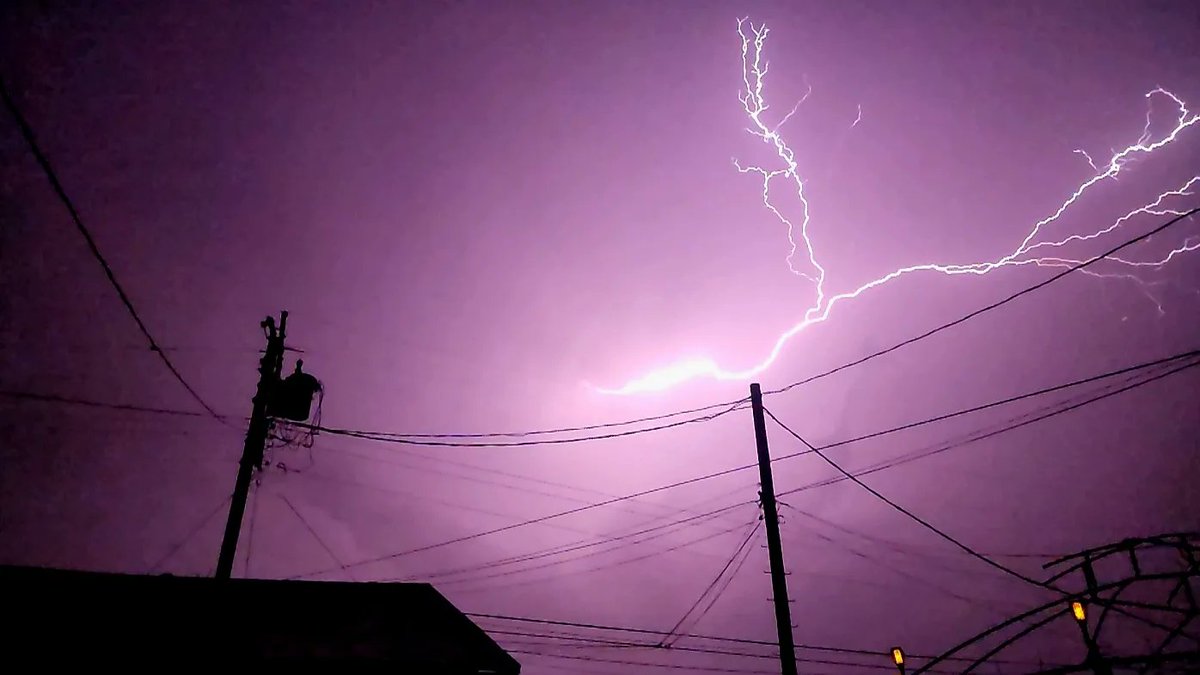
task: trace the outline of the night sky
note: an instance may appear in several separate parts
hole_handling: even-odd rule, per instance
[[[289,310],[288,342],[325,386],[322,422],[329,427],[418,434],[536,430],[640,418],[746,397],[751,378],[682,377],[652,391],[604,393],[675,364],[705,362],[730,371],[752,368],[819,301],[803,239],[789,269],[788,228],[764,205],[762,178],[737,166],[786,170],[772,146],[748,132],[741,31],[768,26],[764,121],[777,132],[794,153],[826,295],[848,292],[907,265],[985,263],[1005,256],[1128,145],[1173,141],[1119,161],[1120,174],[1096,181],[1033,241],[1094,233],[1200,175],[1200,123],[1175,130],[1200,104],[1200,4],[1192,2],[423,2],[14,2],[2,13],[0,73],[133,304],[185,378],[232,426],[209,418],[149,349],[7,114],[0,132],[0,563],[128,572],[213,573],[254,386],[263,317]],[[410,447],[320,433],[312,449],[275,447],[249,501],[235,575],[270,578],[429,580],[462,610],[664,630],[674,625],[736,551],[756,518],[757,474],[751,469],[382,562],[364,562],[755,461],[749,409],[715,419],[627,437],[527,447]],[[973,547],[1037,577],[1045,557],[1134,536],[1200,528],[1200,380],[1192,369],[1048,420],[870,474],[863,481]],[[766,400],[768,409],[817,445],[1200,348],[1200,249],[1200,222],[1189,218],[1119,255],[1142,266],[1108,260],[925,340]],[[812,645],[935,653],[1048,596],[974,560],[845,480],[780,497],[796,641]],[[753,380],[772,390],[890,346],[1061,272],[1052,261],[968,274],[914,271],[847,300],[791,339]],[[771,659],[617,648],[493,633],[502,646],[577,659],[517,654],[527,674],[671,672],[617,661],[771,672]],[[1112,384],[1112,380],[828,451],[847,470],[869,469]],[[773,641],[775,628],[761,531],[736,575],[693,632]],[[993,673],[1080,659],[1079,633],[1067,621],[1015,646]],[[1028,254],[1085,261],[1169,219],[1139,212],[1105,235]],[[776,492],[794,491],[838,475],[816,456],[777,462]],[[785,175],[772,184],[772,204],[798,227],[803,205]],[[180,415],[31,400],[29,393],[194,413]],[[503,559],[617,535],[615,543],[497,565]],[[772,455],[802,451],[799,441],[772,425]],[[1200,195],[1175,194],[1162,201],[1159,213],[1200,207]],[[722,514],[631,537],[626,534],[728,506]],[[1114,646],[1137,648],[1147,638],[1133,625]],[[529,626],[481,619],[484,629],[533,632]],[[812,664],[805,672],[858,672],[853,666]]]

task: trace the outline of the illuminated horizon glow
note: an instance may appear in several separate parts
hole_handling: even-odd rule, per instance
[[[764,207],[786,227],[789,250],[785,260],[791,273],[814,284],[815,300],[800,320],[777,337],[767,356],[745,369],[726,369],[708,356],[691,357],[653,370],[612,389],[592,387],[605,394],[626,395],[666,390],[696,378],[744,381],[761,374],[773,364],[793,338],[810,327],[826,321],[837,303],[859,297],[862,293],[914,272],[937,272],[950,276],[964,274],[984,275],[1005,266],[1071,267],[1087,260],[1061,256],[1025,257],[1038,248],[1058,249],[1072,243],[1092,240],[1113,232],[1136,215],[1182,215],[1185,211],[1162,206],[1171,197],[1189,197],[1200,176],[1193,177],[1182,186],[1162,193],[1154,200],[1130,211],[1106,227],[1084,234],[1073,234],[1054,241],[1034,242],[1043,229],[1055,223],[1094,186],[1107,179],[1115,179],[1129,162],[1174,142],[1180,134],[1200,121],[1176,95],[1158,86],[1144,95],[1147,100],[1159,95],[1170,99],[1179,111],[1172,130],[1152,142],[1153,112],[1148,104],[1145,124],[1137,141],[1112,155],[1102,169],[1085,150],[1077,150],[1096,173],[1075,188],[1052,213],[1035,223],[1016,249],[992,261],[954,264],[922,263],[899,268],[848,291],[826,297],[827,269],[820,263],[809,232],[811,212],[795,153],[778,132],[812,92],[811,84],[799,102],[772,128],[762,118],[769,107],[762,92],[770,64],[763,59],[763,49],[770,30],[764,25],[755,26],[746,19],[738,19],[737,30],[741,43],[743,84],[746,90],[738,96],[751,125],[746,131],[771,146],[784,167],[776,169],[742,165],[736,158],[732,161],[738,173],[759,175],[763,181],[761,197]],[[771,202],[771,182],[784,178],[795,191],[801,206],[798,226]],[[1114,255],[1103,262],[1131,268],[1161,267],[1180,254],[1200,249],[1200,242],[1189,239],[1162,258],[1149,261],[1134,261]],[[1089,275],[1104,278],[1123,278],[1143,282],[1129,271],[1108,273],[1084,270]],[[797,269],[794,260],[802,241],[810,270]],[[1146,292],[1162,313],[1162,306]],[[749,25],[750,35],[743,28]]]

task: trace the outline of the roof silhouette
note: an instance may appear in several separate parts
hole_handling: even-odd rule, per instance
[[[0,566],[7,613],[6,650],[12,662],[39,663],[72,662],[173,665],[199,663],[316,663],[334,665],[380,665],[419,675],[518,675],[521,666],[429,584],[324,582],[130,575],[20,567]]]

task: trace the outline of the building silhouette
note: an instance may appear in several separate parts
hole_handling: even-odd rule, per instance
[[[369,665],[411,675],[519,675],[520,665],[429,584],[324,582],[129,575],[0,566],[6,615],[3,645],[6,665],[45,671],[51,665],[133,666],[175,669],[200,665],[239,668],[251,665],[294,664],[344,668]]]

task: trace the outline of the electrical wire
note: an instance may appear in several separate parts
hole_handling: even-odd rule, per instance
[[[723,507],[666,523],[592,541],[557,547],[542,551],[516,556],[481,564],[417,575],[395,580],[402,581],[429,580],[478,572],[519,563],[527,562],[610,544],[617,543],[642,535],[667,530],[691,523],[698,525],[708,522],[725,513],[755,502],[745,501]],[[653,537],[631,542],[627,545],[633,545],[664,535],[660,534]],[[599,553],[606,553],[620,548],[616,547]],[[530,571],[536,568],[527,568],[519,571]],[[566,562],[581,559],[577,557]]]
[[[909,581],[920,585],[971,606],[982,609],[993,609],[997,602],[986,598],[973,597],[956,592],[893,564],[883,559],[867,554],[848,544],[844,543],[816,530],[796,525],[815,537],[873,565],[877,566]]]
[[[735,562],[744,552],[761,527],[762,521],[760,517],[753,525],[727,562],[722,566],[717,575],[706,587],[684,614],[660,641],[660,646],[671,647],[677,640],[676,632],[680,630],[691,615],[715,589]],[[709,607],[714,604],[718,596],[714,595]],[[698,623],[699,617],[691,625]]]
[[[1039,581],[988,557],[941,530],[866,484],[843,468],[777,418],[770,410],[764,407],[763,412],[781,428],[805,446],[812,452],[844,476],[883,502],[925,528],[961,549],[965,552],[996,569],[1036,587],[1061,593],[1062,591],[1045,582]]]
[[[751,463],[612,498],[538,517],[406,550],[391,554],[349,564],[349,566],[359,566],[380,562],[440,548],[582,512],[601,507],[747,470],[756,469],[757,463]],[[1091,382],[1174,360],[1182,357],[1177,355],[1091,377],[1065,384],[1047,388],[934,417],[929,419],[939,421],[984,410],[1058,390],[1085,382]],[[922,420],[871,433],[869,437],[874,438],[910,429],[928,423]],[[774,458],[771,462],[778,462],[808,454],[813,450],[806,450]],[[782,496],[799,490],[790,490],[777,496]],[[843,441],[834,445],[843,445],[848,442]],[[1194,354],[1194,349],[1183,354]],[[1122,389],[1110,395],[1126,390]]]
[[[1182,360],[1200,356],[1200,349],[1193,349],[1166,357],[1079,379],[975,406],[970,407],[869,433],[821,446],[822,451],[879,437],[974,413],[1079,386],[1129,373],[1133,373]],[[806,452],[782,456],[778,460],[787,459]]]
[[[745,505],[754,504],[754,500],[743,501],[698,513],[694,510],[704,505],[723,501],[738,494],[745,494],[754,489],[754,485],[744,485],[734,490],[689,506],[683,509],[676,509],[673,514],[690,514],[685,517],[659,523],[666,516],[659,516],[634,526],[627,531],[603,534],[600,538],[584,539],[529,552],[458,568],[415,574],[408,577],[395,579],[399,581],[427,581],[434,578],[472,573],[523,562],[560,555],[591,547],[614,543],[647,533],[678,528],[694,521],[698,525],[707,525],[725,513]],[[505,588],[525,584],[517,583],[504,585]]]
[[[387,494],[403,497],[414,506],[419,508],[442,507],[474,514],[480,514],[508,522],[525,517],[510,511],[500,511],[430,496],[419,491],[400,489],[321,473],[305,472],[296,474],[282,474],[304,481],[314,481],[357,488],[365,488]],[[549,523],[547,527],[579,534],[591,534],[590,531],[562,524]],[[337,571],[341,568],[334,567],[319,572],[297,575],[293,578],[304,578]],[[473,516],[472,522],[479,519]],[[355,494],[361,491],[356,489]]]
[[[726,407],[717,412],[668,423],[635,429],[580,437],[509,441],[465,441],[433,440],[427,437],[412,437],[389,432],[370,431],[336,428],[304,423],[293,423],[294,426],[333,435],[411,446],[483,448],[525,447],[569,444],[627,437],[711,421],[745,407],[744,399]]]
[[[656,644],[614,640],[597,640],[567,636],[488,630],[489,634],[509,635],[547,640],[542,642],[518,642],[511,640],[504,640],[505,646],[514,645],[514,649],[545,648],[605,649],[648,650],[663,650],[675,652],[685,652],[778,661],[778,655],[734,651],[682,646],[660,647]],[[893,666],[877,663],[868,663],[810,658],[797,658],[798,663],[842,666],[882,670],[893,670]],[[951,673],[955,671],[933,669],[929,672]],[[571,671],[575,672],[596,672],[594,671]],[[874,657],[883,659],[881,654]],[[1028,663],[1022,665],[1041,665]]]
[[[192,417],[205,417],[206,413],[157,407],[151,407],[128,404],[121,404],[93,401],[85,399],[48,394],[8,390],[0,391],[0,396],[9,398],[42,402],[67,404],[134,412],[141,412],[165,415]]]
[[[569,655],[555,654],[517,649],[508,649],[511,653],[590,662],[644,667],[705,672],[732,673],[762,675],[772,675],[775,671],[738,669],[707,666],[654,663]]]
[[[659,638],[666,635],[666,631],[634,627],[609,625],[584,622],[578,622],[490,613],[464,612],[466,616],[478,619],[484,619],[592,630],[596,630],[652,636]],[[687,633],[680,636],[695,639],[729,643],[774,647],[778,646],[777,642],[771,641]],[[864,655],[879,655],[885,652],[873,650],[808,645],[796,645],[797,649]]]
[[[1187,352],[1055,386],[899,426],[831,444],[821,448],[826,449],[913,428],[925,424],[975,412],[1083,384],[1153,366],[1163,364],[1196,355],[1197,349]],[[632,494],[615,497],[576,508],[479,533],[373,560],[350,564],[349,566],[358,566],[472,539],[615,503],[744,470],[755,468],[755,463],[741,466]],[[1125,387],[1085,401],[1076,405],[1025,421],[1020,424],[1000,430],[975,438],[971,442],[996,435],[1125,391],[1149,381]],[[35,394],[17,394],[21,397],[47,401],[96,405],[124,410],[136,407]],[[198,413],[157,408],[135,408],[141,412],[194,415]],[[780,461],[811,452],[805,451],[776,458],[772,461]],[[1190,365],[1166,373],[1152,379],[1159,379],[1189,367]],[[780,495],[790,494],[800,490],[791,490]],[[935,452],[941,452],[951,448],[946,447]],[[731,409],[720,413],[726,415]],[[16,392],[7,392],[10,396]]]
[[[357,567],[399,558],[496,534],[609,505],[683,486],[700,482],[741,471],[750,468],[756,468],[756,463],[715,472],[672,483],[553,513],[519,522],[417,547],[394,553],[348,564],[347,567]],[[322,573],[317,572],[299,576],[304,577]]]
[[[168,560],[176,554],[188,543],[218,514],[223,510],[225,506],[231,502],[232,498],[232,494],[225,497],[192,528],[180,541],[173,546],[159,559],[151,566],[147,573],[152,574],[156,573]]]
[[[280,500],[284,502],[301,523],[308,532],[317,542],[330,558],[344,570],[350,579],[354,581],[354,575],[346,566],[331,548],[315,530],[312,526],[286,496],[280,493],[276,493]]]
[[[701,620],[705,617],[730,586],[754,550],[754,546],[747,546],[744,551],[742,556],[738,561],[732,571],[726,578],[722,585],[715,592],[708,603],[700,613],[692,622],[688,630],[698,625]]]
[[[22,136],[50,183],[53,190],[67,210],[78,231],[83,237],[92,255],[101,266],[106,277],[147,342],[150,350],[156,354],[171,374],[209,415],[223,424],[228,424],[223,416],[219,414],[208,404],[182,375],[154,338],[124,289],[118,281],[112,268],[99,249],[89,230],[84,224],[73,202],[68,195],[46,156],[38,145],[34,132],[12,98],[4,81],[0,77],[0,97],[19,128]]]
[[[392,456],[379,456],[358,452],[340,447],[332,447],[323,444],[321,448],[322,452],[328,452],[378,463],[392,465],[415,471],[445,476],[456,479],[577,504],[587,504],[591,503],[588,499],[566,495],[524,486],[514,483],[467,475],[463,473],[396,460],[393,455],[401,454],[409,458],[433,462],[440,466],[444,464],[462,467],[476,471],[552,486],[559,489],[577,492],[588,492],[608,497],[616,496],[609,493],[575,486],[560,482],[545,480],[458,461],[445,457],[434,458],[409,450],[400,449],[392,451]],[[644,506],[668,511],[672,514],[678,513],[678,509],[650,503],[640,502]],[[630,513],[644,515],[644,511],[630,507],[623,509]]]
[[[503,615],[471,613],[465,615],[478,619],[509,622],[615,632],[654,637],[663,636],[667,632],[646,629]],[[588,637],[577,633],[563,634],[531,633],[487,627],[488,634],[508,634],[520,636],[595,642],[605,644],[615,643],[640,646],[651,649],[664,649],[687,651],[699,647],[660,647],[658,642],[640,642]],[[890,649],[873,650],[822,645],[800,644],[796,648],[821,653],[842,654],[875,658],[890,658]],[[693,639],[732,644],[777,648],[777,643],[772,641],[686,633],[679,636]],[[968,657],[948,655],[937,657],[927,654],[906,652],[906,657],[916,660],[929,660],[937,658],[943,661],[973,661],[975,657]],[[1002,659],[992,659],[995,663],[1011,665],[1041,665],[1033,662]],[[818,662],[810,656],[796,659],[801,662]],[[732,656],[748,654],[744,652],[734,653],[728,650]],[[777,659],[778,655],[769,655],[768,658]]]
[[[1086,393],[1053,402],[1009,418],[998,423],[984,426],[926,448],[909,452],[856,470],[855,474],[861,477],[872,473],[908,463],[934,454],[964,447],[971,443],[1004,433],[1024,422],[1031,422],[1043,415],[1051,416],[1065,406],[1086,400],[1102,392],[1112,391],[1125,383],[1135,382],[1146,373],[1140,373],[1117,383],[1098,388]],[[801,491],[838,483],[847,480],[841,475],[813,482],[780,494],[780,496]]]
[[[657,645],[633,642],[625,643],[615,641],[596,644],[568,645],[540,643],[521,644],[507,650],[516,653],[535,654],[552,658],[580,659],[579,660],[673,669],[684,669],[717,672],[752,673],[772,673],[776,671],[766,671],[704,667],[696,667],[678,664],[647,663],[615,660],[599,657],[576,655],[538,653],[521,650],[532,648],[561,648],[565,647],[588,648],[614,647],[703,654],[779,661],[779,655],[763,654],[683,646],[663,647]],[[807,664],[841,666],[863,669],[882,670],[894,670],[894,666],[883,663],[869,663],[798,657],[796,662]],[[876,657],[883,661],[883,655],[877,653]],[[932,672],[953,672],[933,670]]]
[[[738,523],[731,527],[695,537],[673,545],[631,558],[618,560],[570,573],[561,573],[556,576],[525,580],[508,585],[508,587],[553,581],[573,573],[590,573],[631,564],[676,551],[735,532],[746,527],[747,523]],[[580,559],[610,552],[609,551],[592,552],[566,560],[553,561],[530,568],[493,574],[480,578],[461,580],[465,582],[478,582],[497,577],[570,563]],[[483,590],[496,590],[495,585],[476,589],[468,589],[468,591]],[[637,543],[664,536],[660,534],[645,539]],[[458,583],[458,579],[441,585]]]
[[[600,430],[658,421],[738,405],[749,401],[749,396],[740,399],[721,402],[656,415],[611,422],[553,428],[519,431],[464,433],[381,433],[381,435],[417,439],[445,439],[518,438]]]
[[[513,441],[469,441],[431,440],[427,438],[403,436],[392,432],[386,432],[333,428],[298,423],[294,426],[347,437],[411,446],[454,447],[480,448],[489,447],[521,447],[569,444],[630,436],[678,427],[690,424],[709,421],[747,407],[743,399],[717,412],[660,425],[618,432],[579,437]],[[1200,350],[1193,349],[1186,352],[1065,383],[977,406],[925,419],[839,442],[843,445],[921,426],[1011,403],[1103,379],[1173,361],[1200,355]]]
[[[850,535],[871,544],[885,547],[903,555],[918,557],[932,562],[939,561],[945,561],[945,556],[935,551],[911,544],[882,537],[852,528],[783,502],[779,502],[789,510],[844,534]],[[988,552],[989,557],[1006,558],[1021,558],[1052,559],[1062,555],[1051,553],[994,553]],[[947,571],[955,571],[954,568],[946,567]]]
[[[1083,399],[1065,407],[1052,408],[1047,412],[1030,417],[1026,415],[1014,419],[1011,423],[992,430],[969,436],[963,440],[942,444],[931,449],[910,454],[855,473],[858,478],[965,446],[973,443],[1000,435],[1080,408],[1085,406],[1141,387],[1200,365],[1200,361],[1195,361],[1166,371],[1145,379]],[[779,493],[779,497],[833,484],[848,479],[843,476],[813,483]],[[784,456],[778,459],[784,459],[812,453],[808,450]]]
[[[756,468],[756,463],[736,467],[630,494],[615,497],[536,518],[375,559],[347,564],[349,568],[416,553],[534,524],[604,506],[742,471]],[[824,446],[822,450],[909,429],[925,424],[975,412],[1074,386],[1185,358],[1196,354],[1196,350],[1164,358],[1024,394],[883,430]],[[200,413],[159,408],[145,408],[24,392],[5,392],[6,395],[42,401],[66,403],[161,414],[194,416]],[[1090,398],[1069,408],[1055,411],[969,440],[973,442],[994,436],[1120,393],[1191,367],[1196,363],[1168,372],[1149,380]],[[880,467],[857,475],[862,475],[958,447],[962,444],[941,447],[923,455]],[[780,493],[780,497],[821,485],[814,484]],[[779,461],[810,453],[805,451],[775,458],[771,461]]]
[[[878,492],[838,465],[784,424],[764,407],[764,412],[780,427],[810,449],[844,476],[896,510],[983,562],[1013,577],[1033,586],[1053,592],[1065,597],[1072,597],[1072,594],[1050,583],[1037,580],[992,559],[962,543]],[[1151,626],[1161,628],[1161,624],[1147,618],[1139,616],[1110,603],[1100,603],[1106,605],[1108,609]],[[1191,367],[1200,363],[1182,367]]]

